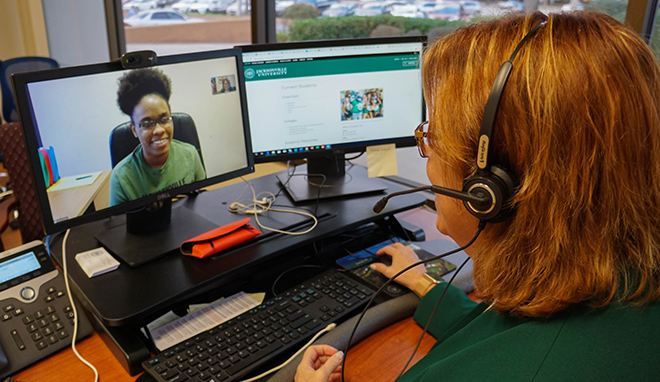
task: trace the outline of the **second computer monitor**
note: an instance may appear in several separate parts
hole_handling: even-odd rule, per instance
[[[306,158],[307,162],[307,173],[300,176],[284,176],[280,179],[296,201],[382,190],[387,188],[380,180],[367,178],[366,171],[351,170],[345,175],[344,153],[364,152],[368,146],[394,143],[398,147],[414,145],[413,130],[424,119],[424,106],[421,77],[421,57],[426,41],[424,36],[316,41],[242,46],[252,144],[256,163]]]

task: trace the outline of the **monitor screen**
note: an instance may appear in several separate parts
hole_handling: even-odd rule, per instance
[[[159,57],[155,65],[144,68],[125,69],[120,61],[13,75],[13,81],[46,231],[50,234],[81,224],[130,211],[254,171],[254,164],[250,142],[241,56],[239,48],[215,51]]]
[[[424,119],[424,106],[421,78],[421,58],[426,40],[424,36],[317,41],[242,46],[252,144],[256,162],[264,162],[306,158],[313,171],[325,174],[326,186],[336,174],[331,167],[339,167],[339,173],[343,170],[343,153],[364,152],[369,145],[394,144],[398,147],[414,145],[413,130]],[[328,158],[329,165],[314,163],[318,158]]]

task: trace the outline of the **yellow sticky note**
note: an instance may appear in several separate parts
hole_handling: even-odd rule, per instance
[[[369,177],[379,177],[397,175],[398,171],[396,157],[396,144],[384,144],[386,145],[371,146],[367,147],[367,157],[368,173]]]

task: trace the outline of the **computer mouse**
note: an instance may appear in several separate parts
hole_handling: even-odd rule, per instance
[[[372,256],[373,262],[374,263],[382,263],[386,265],[386,266],[390,266],[392,263],[392,258],[390,255],[384,254],[382,255],[376,255]]]

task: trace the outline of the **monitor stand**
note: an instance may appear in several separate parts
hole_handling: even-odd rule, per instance
[[[120,225],[97,233],[95,237],[108,251],[122,260],[131,267],[136,267],[164,256],[178,249],[182,242],[219,227],[218,225],[200,216],[184,206],[173,208],[171,200],[166,200],[157,208],[149,209],[127,214],[125,225]]]
[[[345,159],[343,153],[315,158],[309,158],[305,172],[291,176],[287,174],[278,174],[278,179],[286,189],[292,199],[296,202],[310,201],[336,197],[385,191],[388,187],[383,181],[377,178],[369,178],[367,169],[361,166],[345,166]]]

